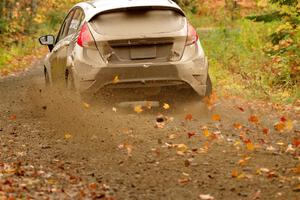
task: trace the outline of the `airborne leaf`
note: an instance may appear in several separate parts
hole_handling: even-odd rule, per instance
[[[170,105],[166,103],[164,103],[163,108],[166,110],[170,108]]]
[[[140,105],[138,105],[134,107],[134,111],[139,114],[139,113],[143,112],[142,106]]]
[[[185,117],[186,122],[187,121],[191,121],[193,117],[192,114],[187,114]]]
[[[212,120],[215,121],[220,121],[221,119],[220,115],[216,114],[212,115]]]
[[[259,118],[257,116],[253,115],[251,115],[248,119],[249,122],[257,124],[258,122],[259,124]]]
[[[118,75],[116,75],[113,80],[113,83],[116,84],[120,81],[120,80]]]

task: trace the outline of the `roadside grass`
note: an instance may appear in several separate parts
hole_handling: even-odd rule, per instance
[[[271,63],[271,59],[265,54],[263,50],[267,41],[268,37],[277,25],[276,23],[259,23],[244,19],[232,20],[225,16],[223,21],[216,23],[213,17],[194,16],[190,16],[191,22],[197,28],[200,39],[210,62],[210,71],[215,90],[219,95],[224,96],[230,95],[233,96],[241,96],[248,99],[259,99],[266,100],[278,103],[292,103],[300,98],[300,94],[299,87],[295,86],[291,88],[275,87],[272,83],[276,77],[269,72],[268,67]]]

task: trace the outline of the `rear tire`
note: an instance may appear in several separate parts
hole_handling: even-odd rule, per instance
[[[212,92],[212,82],[210,77],[209,74],[207,75],[206,88],[205,97],[207,97],[211,96]]]
[[[66,70],[65,73],[65,77],[66,87],[67,89],[72,91],[76,91],[76,89],[73,76],[72,73],[71,74],[69,70]]]
[[[45,81],[45,85],[48,86],[50,85],[50,78],[46,67],[44,65],[44,75]]]

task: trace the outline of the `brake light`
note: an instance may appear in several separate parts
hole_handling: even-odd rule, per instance
[[[78,45],[82,47],[87,47],[89,42],[93,41],[91,34],[88,27],[87,23],[85,22],[82,27],[79,34],[77,42]]]
[[[186,46],[191,45],[196,43],[198,39],[199,38],[197,33],[194,27],[189,23],[188,24],[188,34],[186,44]]]

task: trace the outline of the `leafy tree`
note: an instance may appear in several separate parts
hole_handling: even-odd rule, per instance
[[[292,85],[296,85],[299,84],[300,72],[300,7],[300,2],[297,0],[270,0],[276,12],[280,14],[280,23],[276,30],[270,35],[270,42],[267,46],[265,50],[268,55],[271,56],[273,61],[272,70],[277,76],[274,83],[276,85],[283,85],[288,87]]]

